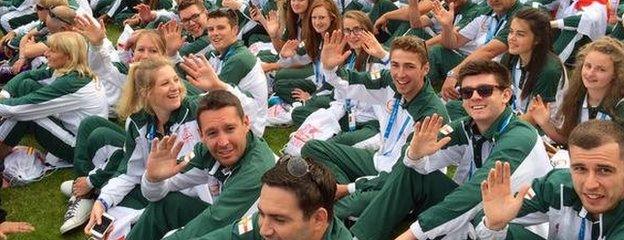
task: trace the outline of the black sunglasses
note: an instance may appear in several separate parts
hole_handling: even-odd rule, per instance
[[[480,85],[475,88],[469,87],[463,87],[459,89],[459,93],[462,99],[471,99],[475,90],[478,94],[478,95],[484,98],[490,97],[493,93],[494,88],[503,89],[505,88],[497,85]]]
[[[58,20],[66,24],[71,26],[72,25],[74,24],[62,18],[55,14],[53,10],[52,10],[50,11],[49,12],[50,17]]]

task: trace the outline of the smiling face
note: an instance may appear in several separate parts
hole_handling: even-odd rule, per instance
[[[48,62],[48,66],[53,69],[57,69],[61,68],[66,65],[69,60],[70,56],[67,54],[57,49],[49,48],[44,52],[44,56],[47,58]]]
[[[596,51],[591,51],[586,56],[582,66],[582,80],[585,87],[589,90],[593,90],[604,91],[610,87],[615,77],[615,73],[614,64],[610,56],[606,54]]]
[[[525,20],[517,18],[514,18],[511,23],[510,28],[508,39],[509,53],[515,55],[520,55],[528,53],[531,53],[535,45],[537,44],[534,33],[531,31],[529,23]]]
[[[294,13],[300,15],[304,14],[307,9],[309,5],[309,0],[291,0],[290,2],[290,6]]]
[[[133,50],[133,55],[132,62],[138,62],[147,59],[154,58],[163,55],[164,52],[161,52],[158,47],[158,46],[152,39],[149,35],[145,34],[138,38],[136,42],[135,46]]]
[[[236,38],[238,33],[238,26],[231,26],[227,17],[219,17],[217,18],[210,18],[208,21],[208,25],[207,29],[209,34],[210,40],[216,50],[222,53],[232,44],[236,42]]]
[[[221,164],[225,166],[232,166],[237,163],[244,153],[247,143],[247,135],[250,129],[250,123],[248,117],[243,117],[239,116],[235,107],[231,106],[227,106],[216,110],[208,110],[202,111],[198,117],[198,121],[200,121],[200,131],[203,144],[207,147],[212,156]]]
[[[207,16],[204,11],[202,11],[198,6],[192,5],[182,10],[180,10],[179,15],[183,27],[187,31],[194,37],[198,37],[202,35],[207,25]]]
[[[480,95],[477,91],[473,91],[471,97],[467,99],[462,99],[462,104],[464,108],[468,113],[472,119],[476,122],[478,126],[488,127],[480,130],[487,130],[492,123],[500,116],[505,109],[507,102],[511,99],[512,93],[510,88],[501,89],[497,87],[493,87],[491,96],[487,97]],[[499,84],[493,74],[480,74],[478,75],[466,76],[461,83],[461,89],[467,89],[471,88],[475,89],[481,86],[499,86]]]
[[[172,112],[180,107],[182,99],[182,84],[174,69],[170,66],[163,66],[152,73],[152,77],[154,78],[154,85],[145,97],[150,107],[156,112]]]
[[[303,211],[299,206],[298,200],[294,193],[279,187],[272,187],[265,184],[262,188],[258,204],[260,233],[264,239],[271,240],[308,240],[313,239],[313,230],[317,224],[314,217],[310,217],[309,219],[305,219]]]
[[[418,54],[400,49],[396,49],[391,52],[391,65],[390,72],[398,92],[408,101],[414,98],[421,90],[424,84],[424,77],[429,70],[429,64],[422,64]]]
[[[580,198],[585,209],[590,213],[595,215],[606,212],[616,207],[618,203],[624,199],[624,160],[620,158],[620,150],[617,143],[612,142],[592,149],[585,149],[572,145],[570,147],[571,166],[570,169],[575,191]]]
[[[357,34],[360,32],[365,31],[365,30],[364,26],[354,19],[350,18],[344,18],[343,21],[343,33],[345,33],[346,39],[348,44],[351,49],[360,49],[361,47],[361,43],[360,38]]]
[[[311,17],[311,19],[312,25],[316,32],[319,33],[325,33],[328,29],[330,27],[332,20],[333,22],[333,17],[331,17],[329,11],[326,9],[322,7],[317,7],[312,10]]]

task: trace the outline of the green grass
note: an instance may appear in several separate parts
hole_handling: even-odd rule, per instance
[[[64,181],[72,179],[76,177],[72,170],[67,169],[57,171],[40,181],[23,187],[3,189],[0,194],[3,201],[2,206],[8,213],[8,221],[26,221],[32,223],[36,229],[33,233],[12,235],[9,239],[85,239],[85,235],[82,232],[82,228],[72,231],[62,236],[59,231],[66,208],[67,199],[59,190],[60,184]],[[265,138],[273,151],[277,153],[286,142],[290,133],[296,129],[293,128],[267,128],[265,134]],[[36,146],[36,142],[30,138],[28,138],[20,144],[27,145]]]

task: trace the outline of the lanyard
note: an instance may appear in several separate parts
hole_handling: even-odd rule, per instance
[[[491,19],[486,37],[484,44],[486,44],[493,39],[496,34],[500,29],[507,21],[507,15],[503,16],[500,20],[497,20],[496,16],[494,14],[491,18]]]
[[[521,96],[522,90],[524,87],[526,75],[524,71],[523,72],[520,65],[520,61],[518,58],[518,61],[515,66],[511,72],[513,77],[514,83],[514,99],[512,102],[512,108],[514,111],[518,111],[522,113],[526,112],[528,108],[529,104],[530,101],[527,100],[523,107],[522,101],[523,103]]]
[[[356,55],[357,54],[351,54],[347,62],[346,67],[349,70],[353,70],[355,65]]]
[[[385,147],[388,142],[388,138],[389,140],[390,135],[398,114],[400,99],[395,97],[395,101],[392,108],[391,113],[386,129],[384,133],[383,140],[384,145]],[[404,122],[401,127],[394,142],[395,145],[398,140],[399,140],[406,128],[410,121],[410,120],[409,116]],[[384,154],[382,155],[388,155],[393,149],[393,147],[391,147],[382,153]]]
[[[578,234],[578,240],[584,240],[585,238],[586,219],[584,218],[582,218],[581,221],[581,223]]]
[[[486,138],[482,136],[480,139],[476,139],[475,134],[474,134],[471,129],[471,139],[473,147],[473,161],[470,162],[470,165],[468,179],[470,180],[475,170],[476,169],[481,167],[482,165],[482,148],[483,144],[488,140]],[[511,114],[504,120],[503,124],[499,127],[498,132],[499,134],[506,129],[513,115],[514,114]],[[474,163],[474,168],[473,166]]]

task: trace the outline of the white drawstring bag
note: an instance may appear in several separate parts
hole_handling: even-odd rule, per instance
[[[4,159],[4,170],[2,174],[5,179],[9,182],[11,187],[16,186],[22,186],[42,179],[45,173],[48,169],[44,163],[45,159],[45,155],[35,148],[23,146],[16,146],[8,156]]]
[[[288,154],[292,156],[300,156],[302,148],[306,142],[313,139],[322,140],[326,140],[338,133],[341,129],[339,123],[334,117],[331,111],[324,109],[319,109],[308,116],[303,123],[291,136],[283,151],[284,154]]]

